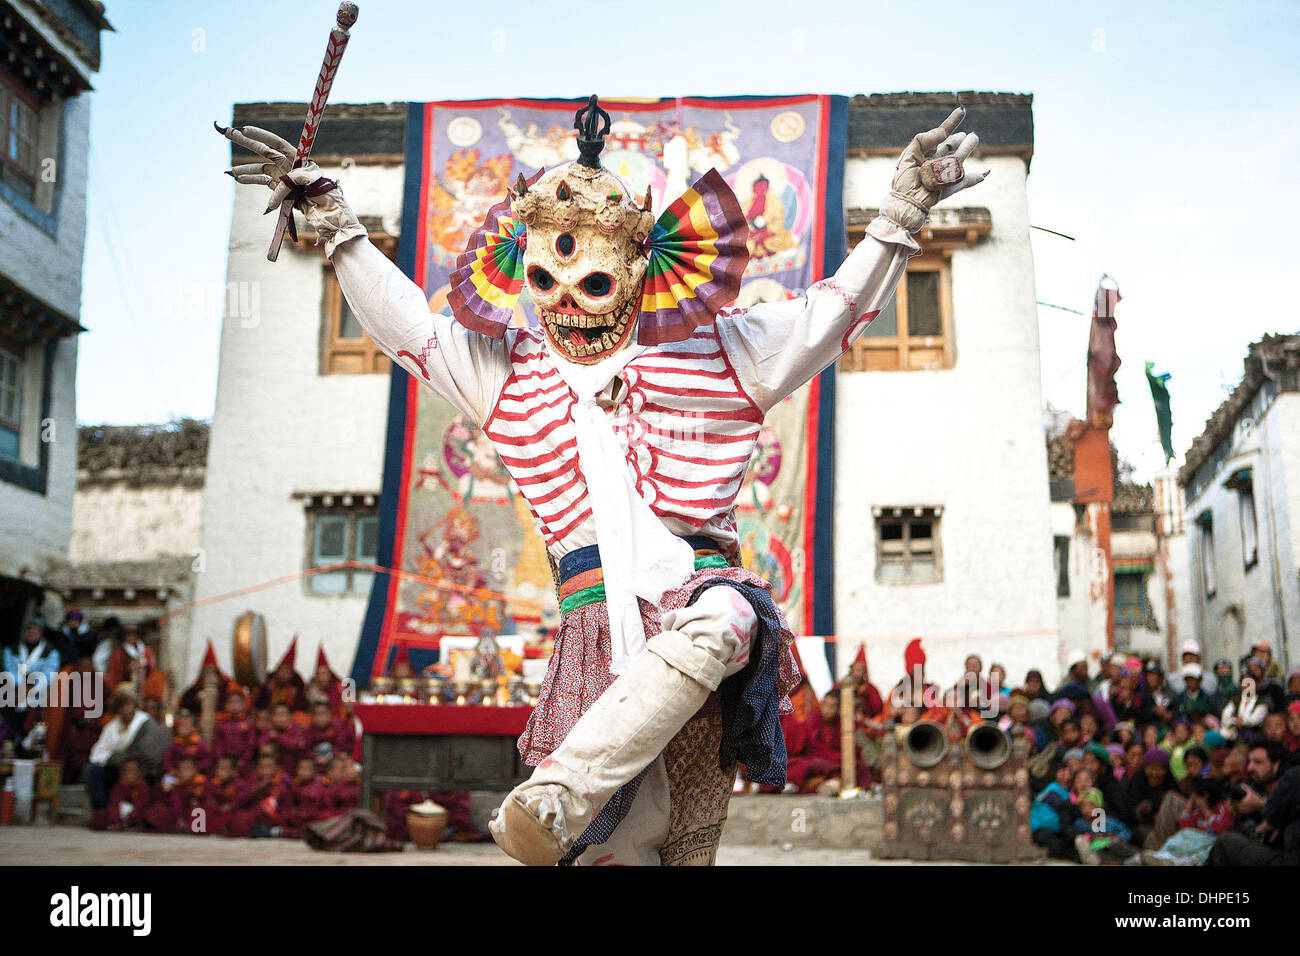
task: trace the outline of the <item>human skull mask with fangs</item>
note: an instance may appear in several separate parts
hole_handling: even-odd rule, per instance
[[[628,346],[634,335],[647,263],[644,244],[655,223],[647,200],[643,209],[633,201],[627,185],[612,172],[574,162],[546,172],[512,202],[511,213],[527,227],[527,241],[523,257],[525,285],[536,306],[546,336],[557,356],[578,364],[594,364]]]

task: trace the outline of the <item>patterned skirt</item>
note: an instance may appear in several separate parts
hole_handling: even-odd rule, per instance
[[[528,725],[518,745],[524,764],[535,766],[556,749],[580,717],[609,687],[615,679],[610,670],[612,656],[607,609],[602,600],[567,610],[563,616],[546,677]],[[660,616],[667,611],[685,607],[702,584],[724,580],[771,590],[761,577],[743,569],[730,567],[704,567],[699,569],[679,587],[665,593],[659,608],[644,600],[639,601],[642,620],[647,640],[660,632]],[[782,629],[777,688],[781,713],[790,711],[789,693],[797,684],[797,669],[791,649],[793,638],[787,627]]]

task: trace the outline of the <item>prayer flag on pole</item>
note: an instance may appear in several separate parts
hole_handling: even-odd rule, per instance
[[[1112,280],[1110,285],[1106,284],[1110,276],[1103,276],[1097,287],[1088,346],[1087,419],[1089,424],[1097,428],[1111,428],[1113,408],[1119,403],[1115,375],[1121,363],[1117,353],[1115,338],[1116,327],[1115,308],[1121,298],[1117,287]]]
[[[1168,384],[1171,374],[1167,372],[1157,375],[1153,373],[1154,363],[1147,361],[1145,365],[1146,376],[1152,395],[1155,408],[1161,444],[1164,451],[1166,464],[1174,457],[1171,434],[1172,425],[1170,399]]]

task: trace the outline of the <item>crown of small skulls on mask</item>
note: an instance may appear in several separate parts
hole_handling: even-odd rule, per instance
[[[511,214],[527,228],[524,250],[524,282],[540,314],[546,334],[564,358],[585,364],[597,361],[630,342],[647,265],[645,244],[654,226],[650,191],[639,203],[621,177],[600,166],[598,156],[608,124],[608,114],[598,108],[593,95],[591,103],[576,115],[580,160],[548,171],[530,185],[520,179],[512,193]],[[590,117],[594,114],[606,119],[603,132]]]

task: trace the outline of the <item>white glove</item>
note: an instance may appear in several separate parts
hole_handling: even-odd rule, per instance
[[[919,231],[927,221],[930,209],[939,201],[983,181],[989,171],[965,175],[962,181],[939,190],[928,189],[922,182],[921,166],[924,161],[950,155],[964,162],[980,142],[976,134],[953,133],[964,119],[966,110],[959,106],[940,126],[915,136],[901,154],[889,196],[881,203],[880,214],[911,233]]]
[[[318,166],[310,160],[295,168],[297,149],[278,135],[258,127],[224,128],[217,126],[217,130],[229,140],[261,157],[263,161],[235,166],[226,173],[242,184],[264,185],[273,190],[265,212],[277,209],[286,198],[296,191],[295,207],[301,209],[317,235],[316,245],[323,244],[326,255],[331,257],[339,242],[368,234],[344,199],[337,183],[323,177]]]

